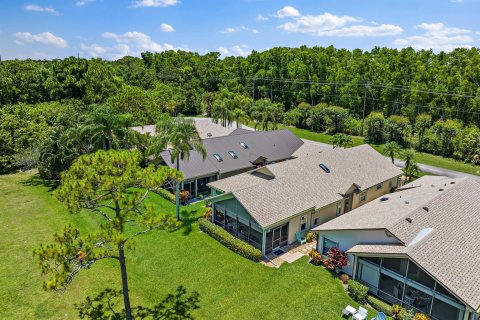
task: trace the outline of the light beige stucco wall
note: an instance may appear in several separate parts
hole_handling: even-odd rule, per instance
[[[371,187],[366,190],[361,192],[362,193],[355,194],[353,195],[352,210],[360,206],[378,198],[388,193],[390,193],[392,186],[396,186],[397,184],[397,177],[396,177],[383,182],[382,183],[382,188],[378,190],[376,190],[376,185]],[[367,195],[366,201],[362,202],[360,202],[360,197],[365,191]]]
[[[320,220],[319,224],[321,224],[336,218],[336,213],[338,201],[327,206],[320,209],[319,208],[320,216]]]

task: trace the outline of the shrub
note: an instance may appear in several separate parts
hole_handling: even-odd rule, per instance
[[[190,197],[190,192],[187,190],[181,190],[179,194],[181,204],[182,203],[186,203],[188,199],[189,195]]]
[[[262,255],[261,251],[255,248],[249,244],[233,236],[222,228],[212,223],[206,219],[202,218],[199,221],[199,226],[201,230],[212,237],[231,250],[244,257],[253,261],[258,262],[262,260]]]
[[[206,212],[204,213],[203,218],[209,220],[207,221],[212,221],[212,208],[207,208]]]
[[[322,262],[322,257],[320,253],[317,250],[313,249],[309,252],[310,262],[314,265],[320,265]]]
[[[373,296],[367,296],[367,300],[370,305],[376,310],[385,314],[389,316],[393,316],[393,310],[392,306],[388,304]]]
[[[349,280],[348,283],[348,291],[353,299],[358,302],[361,303],[365,303],[367,299],[368,287],[354,280]]]
[[[347,284],[350,279],[350,278],[348,274],[343,273],[340,277],[340,278],[343,283],[343,284]]]
[[[328,264],[327,268],[330,270],[338,269],[342,269],[344,267],[348,264],[348,259],[347,254],[342,251],[339,248],[335,247],[331,247],[327,254],[328,258]],[[330,266],[334,266],[332,268],[328,267]]]
[[[422,313],[414,313],[413,309],[407,310],[404,308],[398,305],[393,305],[392,309],[393,311],[393,318],[396,320],[430,320],[431,318],[426,315]]]
[[[317,236],[316,233],[312,232],[308,232],[306,235],[306,241],[308,242],[312,242],[317,240]]]
[[[155,192],[163,198],[174,204],[176,203],[175,195],[168,191],[164,189],[160,189]]]

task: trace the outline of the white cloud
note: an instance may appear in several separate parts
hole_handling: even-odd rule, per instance
[[[221,33],[226,33],[224,34],[232,33],[236,33],[242,31],[250,31],[253,33],[257,34],[260,32],[256,29],[252,29],[245,26],[241,26],[237,27],[231,27],[224,29],[226,30],[221,31]]]
[[[21,43],[22,44],[26,42],[31,43],[35,42],[44,44],[51,45],[62,48],[67,48],[68,46],[67,41],[60,37],[58,37],[49,32],[45,32],[37,34],[32,34],[29,32],[18,32],[14,34],[17,44]]]
[[[275,16],[279,18],[290,17],[295,17],[300,16],[300,12],[295,8],[291,6],[286,6],[279,10],[278,10],[276,15]]]
[[[247,30],[248,28],[244,26],[240,26],[238,27],[231,27],[227,28],[223,31],[221,32],[224,33],[235,33],[243,30]]]
[[[136,8],[141,7],[167,7],[176,5],[180,3],[180,1],[178,0],[135,0],[137,1],[133,1],[132,6]]]
[[[86,4],[91,2],[95,2],[97,0],[77,0],[75,4],[76,6],[80,7],[86,5]]]
[[[397,35],[402,33],[403,29],[399,26],[388,24],[382,24],[377,26],[357,25],[349,27],[339,28],[331,30],[325,31],[320,31],[316,34],[319,36],[333,36],[342,37],[367,36],[388,36]]]
[[[38,5],[33,4],[29,4],[24,6],[25,10],[30,11],[38,12],[42,12],[49,13],[55,15],[59,15],[59,12],[54,9],[55,8],[47,7],[42,7]]]
[[[250,54],[251,52],[252,51],[248,49],[248,46],[243,44],[244,45],[235,45],[230,48],[227,48],[222,46],[218,47],[218,51],[221,55],[222,57],[233,56],[246,56]]]
[[[115,60],[128,55],[131,56],[139,56],[141,52],[149,51],[152,52],[158,52],[170,50],[186,50],[186,49],[174,46],[168,43],[160,44],[151,39],[151,37],[141,32],[132,31],[121,34],[118,34],[110,32],[104,32],[102,35],[103,38],[112,40],[116,43],[112,46],[103,46],[95,43],[90,45],[82,43],[81,45],[82,55],[89,57],[102,57],[108,59]]]
[[[400,26],[389,24],[378,24],[376,23],[360,24],[363,20],[363,19],[347,15],[339,16],[326,12],[319,15],[305,15],[291,16],[291,20],[279,26],[280,28],[290,32],[301,33],[308,33],[317,36],[343,37],[378,36],[386,36],[397,35],[403,32],[403,30]],[[278,11],[276,16],[280,17],[280,11]]]
[[[460,47],[467,48],[471,48],[475,39],[470,35],[474,32],[470,30],[458,28],[447,27],[442,23],[421,23],[414,28],[423,30],[423,34],[403,38],[395,39],[394,44],[401,47],[411,47],[418,50],[426,49],[427,50],[432,49],[438,51],[444,51],[448,52]]]
[[[461,3],[464,1],[462,0],[450,0],[451,3]]]
[[[175,31],[173,27],[171,25],[164,23],[160,25],[160,29],[164,32],[173,32]]]
[[[261,14],[258,14],[256,18],[256,20],[261,21],[265,21],[269,20],[269,18]]]

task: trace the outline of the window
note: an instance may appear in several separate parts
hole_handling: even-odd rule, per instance
[[[327,255],[329,250],[334,247],[337,247],[337,243],[328,239],[324,237],[323,238],[322,254],[325,255]]]
[[[315,212],[313,213],[312,214],[312,224],[313,226],[317,226],[319,223],[319,212]]]
[[[341,201],[337,203],[336,214],[338,216],[340,216],[342,213],[342,203]]]
[[[240,142],[240,146],[241,145],[243,149],[248,149],[248,145],[244,142]]]
[[[300,226],[300,231],[304,231],[306,229],[307,223],[307,216],[305,215],[301,217]]]
[[[367,198],[367,194],[368,193],[364,192],[360,194],[359,198],[360,202],[365,202]]]
[[[216,153],[212,155],[216,158],[216,160],[220,162],[224,160],[223,159],[218,153]]]
[[[378,190],[382,189],[382,184],[378,184],[376,187],[376,190]]]
[[[237,154],[233,151],[228,151],[228,152],[233,159],[237,159],[238,158]]]
[[[407,271],[408,259],[394,258],[384,258],[382,264],[382,268],[384,268],[392,271],[405,277]]]

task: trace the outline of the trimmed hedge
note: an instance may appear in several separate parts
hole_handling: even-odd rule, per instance
[[[365,303],[367,300],[367,295],[369,288],[366,286],[354,280],[349,280],[348,283],[348,291],[353,299],[358,302],[361,303]]]
[[[370,294],[367,298],[368,303],[376,310],[380,312],[382,312],[388,316],[393,316],[393,309],[391,305],[373,296],[370,296]]]
[[[164,189],[160,189],[156,191],[155,192],[163,198],[174,204],[176,203],[176,200],[175,195],[168,191]]]
[[[249,244],[233,236],[222,228],[214,224],[206,219],[202,218],[198,220],[200,229],[207,234],[218,241],[226,247],[238,254],[244,257],[253,261],[258,262],[262,260],[262,252]]]

